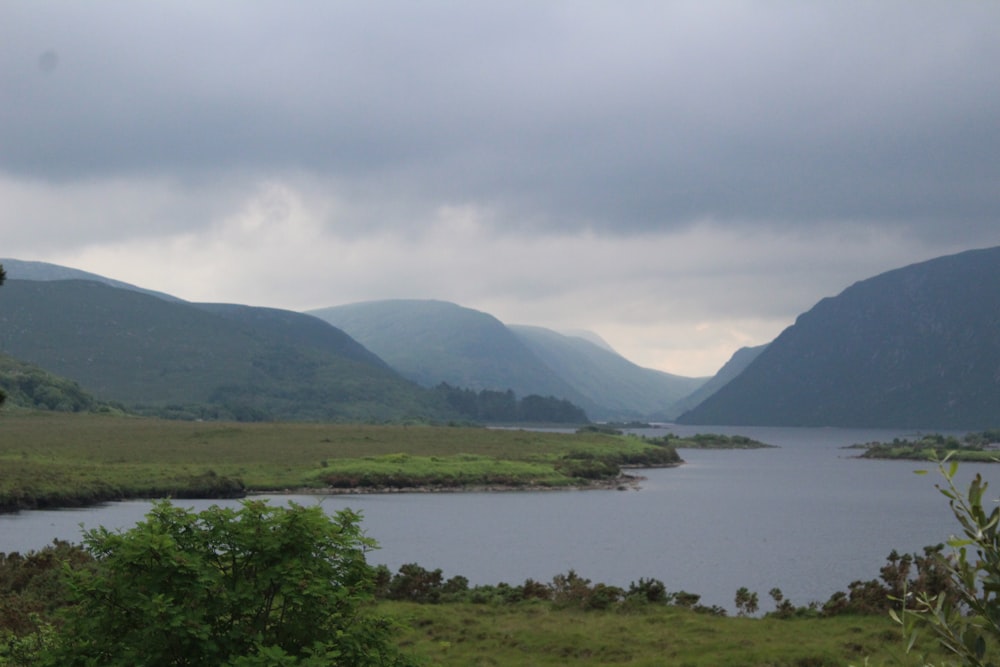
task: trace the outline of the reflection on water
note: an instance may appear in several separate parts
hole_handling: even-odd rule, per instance
[[[680,451],[687,463],[679,468],[642,471],[646,478],[640,491],[582,491],[519,493],[444,493],[331,496],[269,496],[275,502],[320,503],[331,511],[345,507],[362,511],[364,529],[382,545],[370,558],[393,569],[410,562],[468,577],[473,584],[520,583],[529,578],[545,581],[572,568],[590,580],[625,586],[641,577],[662,579],[668,589],[701,593],[703,602],[732,609],[734,592],[742,585],[759,592],[763,601],[771,587],[779,586],[794,604],[822,601],[854,580],[876,578],[890,550],[915,551],[946,540],[957,528],[944,499],[934,488],[935,477],[913,475],[920,463],[857,460],[843,445],[912,434],[899,432],[833,429],[717,428],[676,427],[678,434],[708,431],[745,434],[780,447],[766,450]],[[150,504],[138,501],[108,504],[93,508],[0,515],[0,551],[23,551],[42,547],[56,537],[79,542],[81,526],[123,528],[142,518]],[[1000,490],[1000,464],[962,467],[963,480],[979,469]],[[184,501],[180,505],[200,509],[219,501]]]

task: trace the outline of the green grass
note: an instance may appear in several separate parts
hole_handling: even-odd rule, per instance
[[[649,605],[628,610],[588,611],[557,608],[547,602],[531,602],[514,605],[441,604],[432,605],[403,602],[381,602],[378,611],[400,623],[399,643],[404,649],[427,660],[427,664],[442,666],[621,665],[658,667],[663,665],[716,667],[760,665],[798,667],[858,665],[923,665],[917,652],[906,654],[901,632],[887,616],[842,616],[827,618],[759,618],[717,617],[671,606]],[[932,653],[932,659],[938,664],[943,654]],[[934,647],[928,642],[917,650]]]
[[[617,474],[619,465],[676,463],[673,449],[652,445],[637,438],[588,433],[578,434],[454,427],[359,425],[316,423],[241,423],[173,421],[115,415],[18,411],[0,415],[0,508],[70,505],[116,498],[167,496],[183,497],[230,495],[241,483],[249,492],[327,487],[331,484],[365,487],[431,485],[567,486],[609,481],[609,473]]]

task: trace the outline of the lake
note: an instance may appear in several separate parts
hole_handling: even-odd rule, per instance
[[[369,559],[395,569],[412,561],[429,569],[442,568],[445,576],[464,575],[474,584],[521,583],[528,578],[544,581],[572,569],[588,579],[625,587],[641,578],[660,578],[670,591],[684,590],[702,595],[702,603],[732,609],[735,592],[741,585],[759,593],[763,610],[772,608],[767,592],[778,586],[795,605],[824,600],[856,579],[876,579],[889,551],[918,552],[925,546],[942,542],[959,529],[944,498],[934,487],[939,475],[918,476],[912,471],[931,467],[920,463],[858,460],[844,445],[915,434],[905,431],[739,427],[670,427],[678,435],[708,432],[746,435],[779,446],[769,450],[680,451],[686,463],[678,468],[636,471],[646,477],[639,490],[300,496],[265,496],[275,502],[319,503],[331,511],[346,507],[362,512],[365,531],[382,545]],[[150,503],[134,501],[70,510],[25,512],[0,516],[0,551],[25,551],[43,547],[56,537],[79,542],[81,527],[126,528],[142,518]],[[1000,466],[964,464],[959,475],[964,484],[978,470],[995,490],[1000,489]],[[179,505],[200,509],[219,501],[184,501]],[[638,431],[654,437],[668,429]]]

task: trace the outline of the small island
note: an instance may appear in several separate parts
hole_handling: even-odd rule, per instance
[[[668,446],[678,449],[754,449],[773,448],[777,446],[758,441],[743,435],[727,435],[711,433],[701,433],[689,436],[680,436],[671,432],[663,436],[652,438],[643,438],[649,443],[664,446]]]
[[[868,459],[932,461],[944,459],[947,455],[948,460],[970,462],[1000,462],[1000,429],[966,433],[963,437],[936,433],[921,435],[913,439],[903,438],[895,438],[890,442],[870,442],[851,445],[845,448],[865,450],[857,457]]]

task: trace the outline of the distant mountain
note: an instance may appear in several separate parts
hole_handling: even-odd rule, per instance
[[[171,301],[183,301],[178,298],[168,294],[147,289],[92,273],[64,266],[38,261],[28,261],[9,258],[2,258],[0,262],[10,279],[40,281],[71,280],[88,280],[101,283],[115,287],[136,291]]]
[[[341,330],[308,315],[280,310],[216,304],[192,304],[87,280],[19,281],[9,269],[9,279],[0,290],[0,351],[74,381],[97,398],[172,416],[250,419],[309,419],[342,420],[394,419],[416,416],[432,417],[447,412],[434,396],[405,380]]]
[[[581,330],[566,330],[557,332],[564,336],[580,338],[590,342],[610,352],[617,354],[613,347],[598,334],[592,331],[579,329]]]
[[[854,284],[838,296],[822,300],[771,343],[742,373],[679,420],[690,424],[985,429],[1000,425],[1000,247],[966,252],[904,267]]]
[[[513,390],[519,397],[534,394],[564,398],[590,411],[582,396],[556,374],[501,322],[491,315],[448,302],[432,300],[384,300],[359,303],[313,310],[308,312],[341,329],[377,355],[402,375],[426,387],[432,387],[444,382],[452,386],[478,390]]]
[[[601,344],[538,327],[508,326],[491,315],[448,302],[428,300],[391,300],[360,303],[309,311],[347,332],[403,375],[429,388],[443,382],[452,386],[473,389],[513,390],[519,397],[533,394],[563,398],[585,409],[591,419],[641,419],[653,412],[663,410],[698,387],[705,379],[686,378],[639,367]]]
[[[714,376],[691,393],[670,406],[668,410],[654,415],[654,419],[669,421],[675,419],[680,415],[693,409],[728,383],[745,369],[766,348],[767,344],[757,346],[739,348]]]
[[[650,415],[667,413],[676,402],[693,392],[705,382],[704,378],[683,377],[641,367],[612,351],[580,337],[563,335],[545,328],[520,325],[508,325],[509,329],[548,366],[597,408],[592,410],[595,417],[607,419],[647,419]]]

